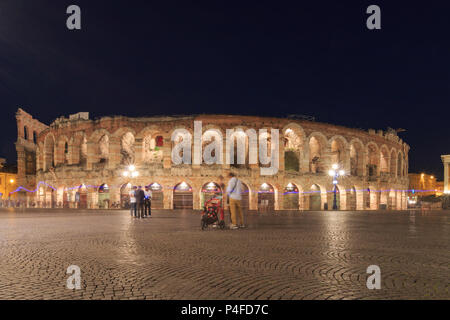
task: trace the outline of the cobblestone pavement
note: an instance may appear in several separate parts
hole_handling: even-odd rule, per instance
[[[126,211],[108,211],[38,210],[26,211],[1,209],[0,214],[0,299],[450,299],[450,212],[311,212],[295,213],[281,212],[247,216],[248,228],[239,230],[200,230],[200,214],[187,211],[155,211],[152,218],[140,220],[132,219]],[[366,270],[369,265],[378,265],[381,269],[382,290],[368,290],[366,286],[367,275]],[[77,265],[81,268],[82,290],[70,290],[66,288],[68,265]]]

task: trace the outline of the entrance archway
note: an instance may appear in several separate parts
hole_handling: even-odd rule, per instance
[[[260,186],[260,190],[258,192],[258,210],[267,211],[274,211],[275,205],[275,200],[274,189],[270,184],[264,183]]]
[[[283,208],[287,210],[298,210],[299,208],[299,191],[296,185],[292,183],[288,183],[284,190],[283,199]]]
[[[175,186],[173,193],[173,208],[176,209],[193,209],[193,197],[192,188],[185,182],[181,182]]]
[[[98,192],[98,207],[101,209],[108,209],[110,206],[110,196],[109,187],[107,184],[103,184],[99,187]]]
[[[152,193],[151,207],[154,209],[163,209],[164,207],[164,202],[163,189],[161,185],[155,182],[155,183],[150,184],[150,186],[149,186]]]
[[[81,185],[78,189],[76,196],[77,208],[82,209],[87,209],[87,189],[85,185]]]
[[[122,186],[120,190],[120,202],[121,208],[125,209],[129,209],[130,207],[130,196],[129,194],[131,190],[131,183],[127,183],[123,185]]]
[[[337,185],[335,186],[332,187],[334,188],[330,191],[332,192],[327,193],[328,209],[330,210],[334,210],[333,208],[334,204],[334,189],[336,186],[336,204],[337,208],[336,210],[341,210],[341,191],[339,186]]]
[[[205,203],[209,200],[216,196],[222,196],[222,191],[220,187],[217,183],[211,182],[204,184],[201,191],[201,208],[203,208]]]
[[[309,198],[309,209],[315,211],[320,211],[321,209],[321,191],[320,187],[316,184],[314,184],[311,188]]]

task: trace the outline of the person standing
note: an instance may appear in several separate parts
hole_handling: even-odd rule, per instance
[[[136,196],[136,192],[137,190],[136,186],[133,186],[129,193],[130,201],[130,211],[132,218],[133,216],[136,217],[137,215]]]
[[[151,215],[151,208],[152,192],[149,186],[146,186],[145,189],[144,194],[145,192],[144,209],[144,215],[150,217]]]
[[[138,219],[139,218],[144,218],[144,206],[145,194],[141,186],[139,186],[137,191],[136,194],[137,212]]]
[[[231,222],[230,229],[238,229],[239,227],[244,228],[244,221],[241,203],[242,199],[241,190],[242,192],[242,184],[240,180],[233,174],[235,173],[230,172],[229,175],[230,180],[229,180],[227,188],[227,195],[229,199],[229,204],[231,215]],[[239,226],[237,223],[237,218],[239,218]]]

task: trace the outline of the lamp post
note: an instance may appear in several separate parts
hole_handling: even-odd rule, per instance
[[[338,180],[337,180],[339,176],[343,176],[345,175],[345,171],[341,169],[339,169],[339,165],[337,164],[333,164],[331,170],[329,170],[329,174],[333,179],[334,191],[333,189],[334,195],[333,206],[332,210],[336,210],[338,209],[337,204],[337,186]]]
[[[128,165],[128,170],[126,170],[123,172],[123,176],[126,177],[128,177],[135,178],[139,176],[139,172],[137,171],[135,166],[134,165],[130,165],[129,167]]]

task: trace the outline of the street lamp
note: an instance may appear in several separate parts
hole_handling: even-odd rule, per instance
[[[137,170],[136,172],[136,167],[134,165],[130,165],[127,170],[124,171],[123,174],[124,177],[130,177],[135,178],[139,176],[139,172]]]
[[[331,170],[329,170],[329,174],[333,179],[334,191],[333,189],[334,195],[333,206],[333,210],[337,210],[338,209],[337,204],[337,186],[338,180],[337,180],[339,176],[343,176],[345,175],[345,171],[341,169],[339,169],[339,165],[337,164],[333,164]]]

